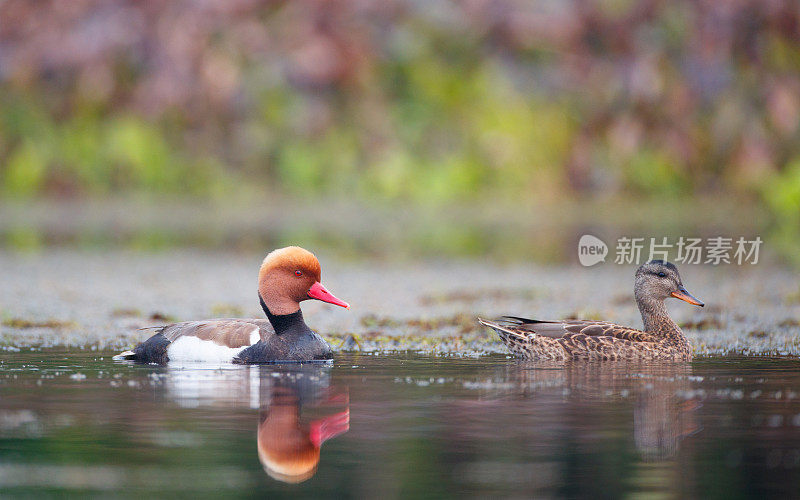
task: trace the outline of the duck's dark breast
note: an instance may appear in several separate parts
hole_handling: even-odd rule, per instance
[[[332,350],[328,343],[312,330],[298,334],[271,335],[265,340],[247,348],[237,355],[234,363],[265,363],[319,361],[332,360],[333,356]]]

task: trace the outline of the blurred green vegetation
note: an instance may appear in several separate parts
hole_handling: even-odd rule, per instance
[[[146,193],[162,196],[228,198],[269,193],[405,201],[436,205],[494,200],[561,204],[579,198],[673,198],[735,196],[769,209],[781,240],[791,247],[800,239],[800,34],[800,14],[792,2],[697,3],[693,2],[427,2],[392,0],[375,5],[348,1],[253,2],[233,0],[199,5],[146,2],[89,2],[69,7],[12,0],[1,5],[0,58],[0,193],[7,199],[107,197],[121,193]]]
[[[0,124],[5,143],[2,182],[4,194],[10,197],[107,195],[127,191],[189,195],[229,195],[239,190],[278,190],[297,195],[356,195],[368,199],[409,199],[417,201],[444,202],[469,199],[479,194],[521,195],[531,190],[542,195],[563,182],[560,174],[576,124],[565,103],[552,102],[514,90],[501,73],[482,68],[474,74],[459,75],[457,68],[444,75],[431,58],[393,70],[398,101],[387,104],[393,129],[392,143],[369,159],[372,138],[345,118],[316,135],[296,134],[292,129],[292,116],[308,113],[306,98],[288,88],[272,89],[262,98],[262,109],[244,125],[264,132],[265,144],[257,146],[258,152],[243,151],[246,156],[238,166],[218,154],[186,149],[169,118],[152,119],[112,109],[104,112],[91,106],[61,120],[35,99],[19,91],[8,92],[0,101]],[[348,115],[350,104],[345,103],[341,112]]]
[[[139,190],[156,193],[185,193],[189,195],[206,194],[222,188],[230,179],[216,159],[192,156],[170,144],[161,126],[131,114],[103,114],[90,109],[78,111],[75,115],[59,120],[30,98],[16,94],[6,94],[0,101],[0,124],[6,152],[3,168],[3,188],[6,196],[20,198],[42,195],[74,196],[79,195],[106,195],[124,190]]]

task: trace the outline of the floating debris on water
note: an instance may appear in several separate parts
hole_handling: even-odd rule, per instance
[[[76,328],[77,324],[72,321],[64,321],[52,319],[43,320],[39,321],[35,320],[28,320],[20,318],[10,318],[2,321],[2,325],[7,327],[19,329],[44,328],[59,329]]]
[[[679,325],[681,329],[692,330],[696,330],[719,329],[726,327],[717,317],[710,316],[698,320],[681,322]]]
[[[244,316],[243,308],[237,305],[233,304],[218,303],[213,305],[210,310],[211,316],[214,317],[240,317]]]
[[[176,322],[176,317],[169,315],[159,312],[154,312],[147,318],[153,321]]]
[[[542,290],[532,289],[516,289],[490,288],[489,289],[461,290],[424,295],[419,298],[419,304],[423,306],[428,306],[456,302],[471,304],[479,301],[516,299],[531,300],[546,293]]]
[[[111,316],[116,317],[141,317],[143,314],[141,310],[134,308],[116,308],[111,312]]]
[[[336,351],[369,354],[413,352],[452,357],[475,357],[508,352],[496,335],[478,324],[476,318],[516,314],[541,319],[555,319],[567,317],[600,318],[635,327],[642,325],[639,313],[627,291],[606,297],[608,282],[630,274],[624,266],[601,266],[588,270],[567,266],[505,265],[476,261],[447,263],[422,261],[411,264],[386,262],[366,271],[362,263],[338,262],[327,266],[332,270],[324,278],[334,288],[347,288],[352,310],[345,311],[310,302],[302,306],[308,324],[329,341]],[[21,349],[82,349],[103,352],[129,349],[153,334],[148,328],[180,319],[200,319],[218,315],[262,317],[261,311],[253,307],[252,269],[263,257],[260,252],[248,253],[171,251],[167,254],[135,254],[114,250],[95,253],[61,249],[32,257],[0,252],[0,265],[6,274],[0,284],[0,296],[4,297],[0,338],[0,352],[17,352]],[[753,268],[746,283],[713,267],[697,266],[691,275],[692,288],[710,304],[701,313],[670,303],[669,308],[694,347],[696,356],[734,355],[771,356],[800,356],[800,312],[796,302],[786,303],[783,298],[797,291],[796,276],[780,266],[766,264]],[[43,288],[26,284],[33,270],[50,278],[54,286]],[[119,261],[127,261],[125,286],[119,286]],[[392,294],[375,294],[375,289],[392,282]]]

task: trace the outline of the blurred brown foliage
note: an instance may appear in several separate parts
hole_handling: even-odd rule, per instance
[[[180,190],[197,169],[301,192],[368,193],[391,197],[469,197],[482,191],[556,198],[563,192],[674,194],[728,191],[757,194],[794,167],[800,178],[800,2],[765,0],[670,1],[666,0],[561,1],[469,0],[461,2],[398,0],[330,0],[262,1],[248,0],[44,1],[8,0],[0,4],[0,176],[5,171],[5,192],[87,191],[161,185]],[[70,144],[85,130],[92,142],[112,145],[73,152]],[[151,159],[163,158],[159,169],[180,168],[172,178],[146,172]],[[165,141],[144,159],[124,149]],[[30,180],[21,172],[9,173],[9,164],[40,173]],[[38,145],[50,141],[47,156],[37,152]],[[108,176],[104,171],[131,168],[131,172]],[[158,131],[151,138],[135,122]]]

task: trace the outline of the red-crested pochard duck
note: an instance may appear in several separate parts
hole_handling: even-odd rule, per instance
[[[218,319],[182,322],[159,327],[154,335],[133,349],[117,355],[114,359],[164,364],[170,361],[202,361],[248,363],[295,362],[333,359],[332,350],[326,341],[305,324],[299,302],[312,298],[349,309],[348,303],[337,298],[325,289],[320,282],[321,268],[318,260],[312,253],[300,247],[292,246],[275,250],[267,255],[260,268],[258,286],[259,301],[268,319]]]
[[[662,260],[652,260],[640,266],[635,275],[634,295],[643,319],[644,330],[639,330],[603,321],[571,320],[559,321],[546,321],[507,316],[503,320],[495,322],[479,319],[480,323],[495,330],[512,353],[525,359],[550,359],[561,360],[575,358],[614,359],[649,359],[692,360],[692,350],[690,344],[677,324],[669,316],[663,300],[673,297],[703,308],[704,303],[691,295],[683,285],[677,269],[673,264]]]

